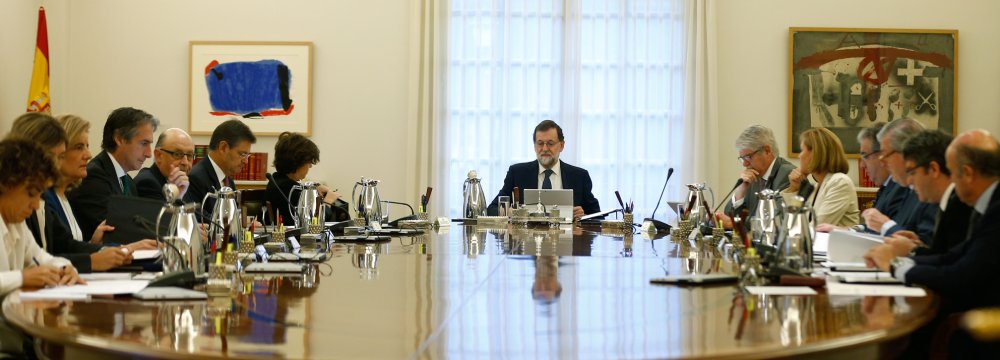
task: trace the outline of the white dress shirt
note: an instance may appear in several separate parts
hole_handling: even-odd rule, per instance
[[[221,189],[223,180],[227,177],[224,172],[210,156],[205,156],[211,164],[214,170],[216,175],[219,182],[216,190]],[[233,184],[229,184],[228,187],[233,188]]]
[[[59,257],[55,257],[38,247],[30,231],[24,221],[13,224],[7,224],[0,215],[0,238],[4,242],[0,250],[0,295],[6,294],[21,287],[23,283],[22,270],[28,267],[35,266],[35,263],[57,267],[72,266],[69,260]]]
[[[551,189],[558,190],[563,188],[561,178],[561,161],[557,160],[555,164],[551,169],[554,173],[550,177]],[[546,170],[539,161],[538,180],[538,189],[542,189],[542,185],[544,181],[545,177],[544,171]]]
[[[116,175],[116,180],[118,181],[120,188],[120,192],[123,193],[124,191],[124,185],[121,180],[121,177],[127,175],[127,174],[116,159],[112,154],[108,153],[110,159],[115,169]]]

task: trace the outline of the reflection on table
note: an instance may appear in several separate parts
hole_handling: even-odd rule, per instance
[[[230,295],[199,302],[143,302],[128,298],[63,301],[21,302],[16,292],[4,301],[4,313],[8,320],[44,340],[46,353],[58,358],[109,352],[108,357],[137,355],[154,357],[373,358],[511,358],[542,357],[563,358],[762,357],[857,349],[857,345],[872,345],[871,351],[915,329],[933,315],[934,298],[872,298],[813,296],[756,296],[742,293],[734,284],[694,287],[651,285],[648,279],[669,274],[731,272],[738,271],[725,250],[637,234],[607,233],[579,227],[532,229],[455,226],[413,237],[399,237],[383,243],[333,243],[329,260],[293,276],[237,276]]]

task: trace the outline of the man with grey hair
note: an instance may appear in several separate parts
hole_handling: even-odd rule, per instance
[[[178,128],[172,128],[164,131],[159,137],[156,143],[154,153],[154,164],[141,170],[134,179],[137,187],[139,196],[162,201],[166,201],[163,192],[163,185],[170,183],[176,185],[180,191],[177,198],[182,198],[190,184],[187,173],[191,171],[194,155],[194,145],[191,136],[183,130]]]
[[[915,232],[922,241],[929,245],[932,240],[935,219],[939,208],[933,204],[921,203],[916,193],[908,187],[909,183],[907,169],[901,152],[906,142],[914,136],[924,130],[924,126],[915,120],[907,118],[903,118],[892,121],[880,130],[877,135],[877,139],[880,144],[881,150],[878,158],[881,163],[888,171],[893,181],[905,190],[905,195],[894,217],[890,217],[877,208],[867,209],[862,214],[867,228],[871,231],[887,236],[901,230],[909,230]]]
[[[87,164],[87,175],[78,187],[67,193],[67,197],[83,234],[83,239],[89,239],[99,224],[106,219],[107,207],[111,195],[138,196],[137,189],[132,179],[126,172],[139,170],[146,159],[151,158],[153,134],[160,123],[157,119],[145,111],[129,107],[123,107],[113,111],[108,117],[103,130],[102,151]]]
[[[897,253],[891,244],[885,244],[874,247],[864,256],[867,265],[892,273],[895,278],[908,284],[918,284],[933,290],[945,299],[937,314],[944,316],[973,309],[1000,305],[1000,277],[996,276],[996,254],[1000,253],[1000,244],[997,240],[1000,235],[1000,192],[996,191],[1000,180],[1000,145],[992,135],[984,130],[971,130],[960,135],[953,140],[945,152],[945,161],[955,193],[961,201],[973,209],[968,224],[969,238],[944,254],[908,257],[897,257]],[[977,352],[985,350],[997,350],[995,344],[985,347],[966,338],[960,331],[950,339],[950,356],[956,358],[997,358],[996,353],[986,356]],[[925,336],[911,338],[911,346],[927,343],[930,335],[935,329],[916,332],[914,336]]]
[[[883,122],[876,122],[869,127],[862,129],[859,133],[857,139],[860,145],[861,166],[865,169],[868,175],[879,187],[875,197],[873,207],[890,218],[896,215],[902,202],[906,195],[906,188],[898,185],[892,178],[888,170],[879,159],[881,147],[877,139],[877,134],[887,124]]]
[[[778,191],[785,189],[789,186],[788,174],[795,169],[795,165],[785,159],[778,156],[778,147],[773,133],[769,128],[759,125],[752,125],[741,132],[735,142],[735,148],[738,153],[737,159],[744,168],[733,192],[732,198],[728,201],[724,213],[717,213],[726,228],[732,228],[732,217],[746,208],[752,217],[757,207],[757,192],[767,189]]]

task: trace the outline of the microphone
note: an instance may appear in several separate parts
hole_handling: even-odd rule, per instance
[[[655,220],[655,215],[661,203],[662,199],[664,193],[668,183],[671,178],[674,171],[672,167],[668,169],[668,173],[656,205],[654,208],[653,212],[649,218],[644,219],[644,226],[648,221],[650,225],[654,226],[657,231],[662,231],[669,232],[671,226],[661,221]]]
[[[745,181],[741,178],[737,180],[736,184],[727,195],[723,197],[723,201],[713,210],[712,215],[712,216],[725,204],[731,200],[731,196],[737,188],[739,188],[744,182]]]

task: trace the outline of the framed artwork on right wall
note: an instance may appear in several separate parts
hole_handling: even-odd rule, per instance
[[[789,149],[792,157],[797,157],[801,150],[798,135],[809,128],[826,127],[839,137],[849,157],[857,158],[860,145],[855,137],[860,130],[876,122],[887,122],[901,118],[912,118],[931,128],[954,134],[957,127],[956,110],[958,30],[811,28],[789,28],[790,53],[789,60]]]

